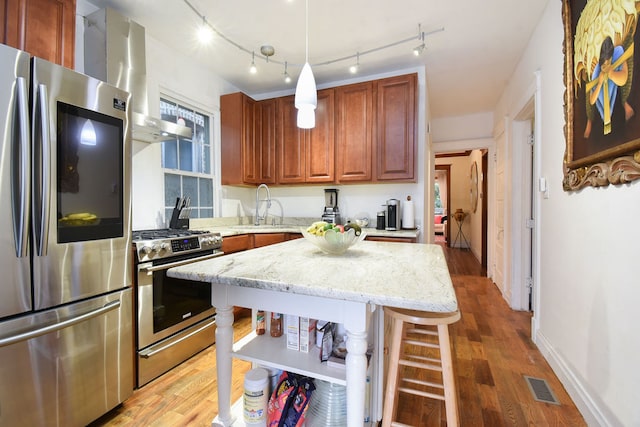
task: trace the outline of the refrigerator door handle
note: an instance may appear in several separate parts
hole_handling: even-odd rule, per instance
[[[34,163],[34,170],[39,174],[34,181],[34,185],[38,189],[33,191],[34,198],[33,202],[34,208],[34,221],[40,221],[34,225],[36,253],[37,256],[46,256],[48,244],[50,197],[50,165],[51,157],[49,123],[50,119],[47,86],[39,83],[37,92],[36,117],[33,119],[37,128],[33,136],[34,138],[39,137],[36,147],[40,148],[38,153],[34,153],[36,158]],[[41,194],[41,198],[36,196]]]
[[[4,338],[0,338],[0,347],[6,346],[31,339],[63,329],[102,315],[106,313],[119,308],[122,302],[118,299],[118,300],[106,304],[102,307],[90,311],[81,315],[65,320],[61,322],[38,328],[37,328]]]
[[[30,199],[31,175],[30,164],[31,152],[29,128],[29,116],[27,80],[23,77],[17,77],[16,82],[16,88],[18,131],[19,133],[17,140],[18,170],[12,173],[14,195],[19,205],[13,207],[14,211],[14,228],[16,256],[24,258],[28,255],[27,240],[28,242]]]

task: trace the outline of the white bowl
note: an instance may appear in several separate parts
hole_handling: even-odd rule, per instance
[[[355,234],[355,230],[351,229],[343,233],[332,230],[334,229],[327,230],[323,236],[319,236],[311,234],[304,229],[301,229],[302,233],[305,238],[316,246],[325,253],[335,255],[340,255],[346,252],[349,248],[362,240],[366,237],[366,233],[363,230],[357,237]]]

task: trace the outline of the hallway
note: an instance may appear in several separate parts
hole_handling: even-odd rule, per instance
[[[462,316],[460,321],[450,326],[457,385],[459,412],[462,426],[542,426],[553,425],[586,426],[585,421],[530,337],[531,331],[531,313],[511,310],[493,283],[486,277],[486,272],[470,251],[446,247],[442,244],[455,288]],[[428,427],[445,425],[444,404],[408,395],[401,395],[399,409],[401,414],[399,421],[412,425]],[[545,380],[560,405],[536,401],[528,387],[524,375]]]

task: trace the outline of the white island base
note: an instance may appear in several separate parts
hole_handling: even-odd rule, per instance
[[[216,304],[216,349],[219,413],[212,423],[214,427],[245,426],[242,415],[242,398],[233,405],[231,401],[232,356],[264,366],[275,368],[347,386],[347,426],[352,427],[365,425],[365,406],[371,408],[371,419],[381,420],[382,398],[382,385],[379,380],[381,368],[380,356],[382,345],[375,341],[382,336],[378,331],[372,335],[374,347],[380,351],[372,355],[371,402],[365,403],[366,390],[368,334],[367,327],[373,319],[376,328],[380,327],[378,312],[373,316],[376,306],[357,302],[230,285],[212,283],[212,300]],[[287,349],[284,337],[274,338],[266,334],[259,336],[252,332],[233,345],[233,305],[324,320],[344,324],[347,335],[347,356],[344,370],[327,366],[320,362],[318,348],[306,353]]]
[[[382,394],[383,306],[438,312],[453,312],[459,308],[442,248],[436,245],[363,241],[339,257],[324,254],[303,238],[285,242],[168,269],[168,276],[212,283],[212,304],[217,310],[216,346],[219,414],[213,425],[227,427],[234,425],[230,402],[232,370],[231,357],[243,358],[264,366],[277,368],[346,385],[347,397],[347,424],[351,427],[364,425],[368,344],[372,344],[374,350],[369,364],[371,372],[370,415],[373,425],[382,419]],[[233,347],[233,305],[330,321],[344,324],[347,334],[347,356],[344,371],[328,368],[320,363],[316,356],[285,349],[283,343],[268,336],[255,340],[250,337]]]

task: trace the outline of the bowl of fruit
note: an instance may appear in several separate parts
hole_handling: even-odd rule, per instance
[[[316,246],[325,253],[335,255],[340,255],[346,252],[349,248],[362,240],[366,237],[366,233],[357,224],[349,223],[345,225],[338,225],[322,221],[318,221],[306,228],[302,228],[302,233],[305,238]]]

